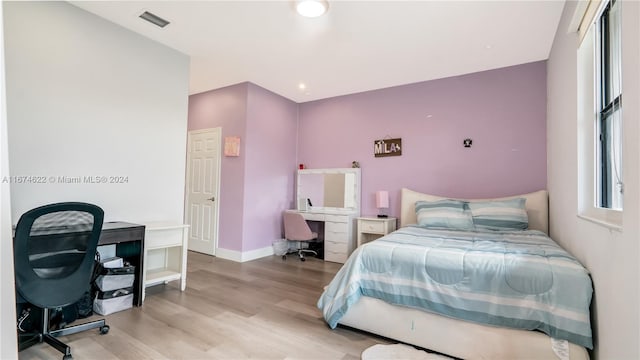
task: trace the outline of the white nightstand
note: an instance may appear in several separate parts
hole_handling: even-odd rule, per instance
[[[380,218],[373,216],[369,217],[357,217],[357,247],[365,243],[376,239],[396,230],[396,218],[390,217],[384,218]]]

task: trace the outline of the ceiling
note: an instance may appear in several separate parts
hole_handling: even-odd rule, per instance
[[[547,59],[564,4],[564,0],[458,1],[330,1],[329,12],[318,18],[303,18],[295,13],[293,1],[236,1],[70,1],[75,5],[186,54],[191,57],[190,90],[192,94],[247,81],[254,83],[299,103],[336,96],[475,72]],[[170,25],[162,29],[137,17],[145,10],[170,21]]]

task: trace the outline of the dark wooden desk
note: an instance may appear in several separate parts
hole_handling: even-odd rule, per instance
[[[136,267],[136,274],[134,282],[134,293],[133,304],[137,306],[142,306],[143,298],[143,288],[144,244],[145,226],[143,225],[124,222],[104,222],[98,244],[99,246],[112,244],[116,244],[116,256],[120,257]]]

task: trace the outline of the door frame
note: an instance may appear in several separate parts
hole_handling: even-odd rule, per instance
[[[216,201],[216,206],[214,206],[214,212],[212,221],[214,221],[215,225],[214,233],[212,234],[214,243],[212,256],[216,256],[218,249],[219,227],[220,186],[221,180],[221,168],[222,156],[221,152],[222,148],[222,127],[213,127],[215,128],[210,128],[195,130],[191,130],[187,132],[186,165],[185,183],[184,204],[184,224],[190,224],[188,221],[188,212],[190,176],[191,171],[190,163],[191,157],[190,152],[192,136],[197,134],[212,133],[216,135],[218,144],[217,153],[217,168],[216,170],[218,178],[216,182],[216,187],[214,190],[214,194]]]

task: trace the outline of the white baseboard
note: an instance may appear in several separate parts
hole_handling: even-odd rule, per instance
[[[244,262],[253,260],[265,257],[274,255],[273,248],[272,246],[266,247],[244,252],[220,248],[216,248],[216,257],[234,261],[239,262]]]

